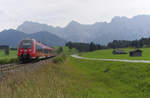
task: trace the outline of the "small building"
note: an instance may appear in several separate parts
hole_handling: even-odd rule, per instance
[[[0,49],[9,49],[9,46],[7,45],[0,45]]]
[[[0,50],[4,50],[5,54],[8,55],[9,55],[9,46],[5,45],[0,45]]]
[[[142,56],[142,50],[136,49],[137,50],[130,51],[129,55],[132,57],[137,57]]]
[[[114,49],[112,53],[115,55],[116,54],[128,54],[123,50],[121,50],[117,49],[119,50]]]
[[[14,47],[11,47],[10,50],[15,51],[18,49]]]

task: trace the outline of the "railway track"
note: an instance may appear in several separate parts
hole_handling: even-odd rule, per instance
[[[18,63],[6,64],[0,65],[0,79],[3,79],[5,77],[9,74],[13,73],[14,72],[26,70],[27,71],[31,71],[36,68],[38,68],[38,66],[46,64],[51,62],[52,60],[51,59],[53,58],[47,58],[49,59],[44,59],[36,61],[24,63]]]

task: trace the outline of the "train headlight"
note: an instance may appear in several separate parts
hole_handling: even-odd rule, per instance
[[[30,53],[32,50],[33,49],[29,49]]]

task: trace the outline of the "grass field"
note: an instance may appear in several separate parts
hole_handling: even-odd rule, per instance
[[[141,50],[143,51],[142,56],[143,57],[130,57],[129,54],[125,54],[115,55],[112,54],[113,49],[100,50],[92,52],[86,53],[82,53],[81,56],[91,58],[97,58],[112,59],[124,59],[139,60],[150,60],[150,48],[142,48]],[[122,49],[129,53],[129,51],[134,50],[131,48],[125,48],[127,49]]]
[[[77,54],[78,52],[75,48],[71,49],[67,48],[69,47],[64,46],[63,49],[63,54],[68,54],[66,55],[73,54]],[[59,47],[54,47],[56,52],[58,51]]]
[[[17,51],[11,51],[10,49],[10,55],[9,56],[5,55],[4,51],[2,50],[0,50],[0,64],[11,63],[12,62],[16,62],[17,60]]]
[[[15,75],[11,75],[9,79],[0,82],[0,98],[150,98],[150,64],[134,63],[115,62],[95,61],[81,60],[70,57],[69,57],[62,63],[50,63],[46,65],[41,66],[39,69],[29,73],[23,72],[19,74]]]

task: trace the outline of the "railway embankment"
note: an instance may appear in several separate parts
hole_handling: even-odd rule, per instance
[[[17,63],[4,64],[0,64],[0,78],[3,79],[7,77],[7,76],[12,74],[15,73],[17,74],[17,72],[21,72],[26,71],[24,72],[33,71],[35,68],[36,70],[39,66],[52,62],[52,58],[47,58],[49,59],[45,59],[39,60],[37,62],[37,60],[24,63],[16,62]]]

